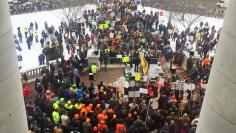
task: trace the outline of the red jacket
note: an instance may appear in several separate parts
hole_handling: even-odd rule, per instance
[[[116,129],[115,133],[125,133],[126,132],[126,128],[124,124],[118,124],[116,125]]]
[[[27,86],[26,84],[23,88],[23,95],[26,96],[30,96],[30,92],[28,84]]]

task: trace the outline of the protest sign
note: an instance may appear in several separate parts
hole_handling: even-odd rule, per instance
[[[121,59],[122,57],[122,55],[117,55],[117,58]]]
[[[184,86],[185,82],[184,80],[177,80],[176,85],[176,89],[179,90],[184,90]]]
[[[139,92],[142,94],[148,94],[148,89],[142,88],[140,88]]]

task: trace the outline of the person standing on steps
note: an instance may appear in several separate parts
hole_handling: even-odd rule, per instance
[[[94,62],[90,67],[89,74],[89,80],[92,81],[90,82],[95,81],[94,77],[97,72],[97,66]]]

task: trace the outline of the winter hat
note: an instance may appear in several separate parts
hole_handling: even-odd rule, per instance
[[[91,121],[90,118],[87,117],[86,120],[87,124],[88,123]]]
[[[64,102],[65,99],[64,98],[60,98],[60,102]]]
[[[50,94],[51,92],[52,91],[48,90],[47,89],[46,94]]]
[[[94,125],[93,131],[96,132],[97,132],[98,128],[95,126]]]
[[[75,114],[74,117],[74,119],[79,119],[79,114]]]
[[[173,100],[176,99],[175,95],[171,95],[173,96],[171,97]]]
[[[57,104],[53,104],[53,109],[58,110],[59,109],[59,105]]]
[[[113,86],[112,83],[109,83],[109,87],[112,87]]]
[[[183,116],[186,117],[188,116],[187,113],[184,113]]]

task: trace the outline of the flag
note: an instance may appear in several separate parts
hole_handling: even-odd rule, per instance
[[[140,54],[141,65],[143,69],[143,74],[146,75],[147,75],[148,69],[148,63],[146,59],[145,58],[143,53]]]

